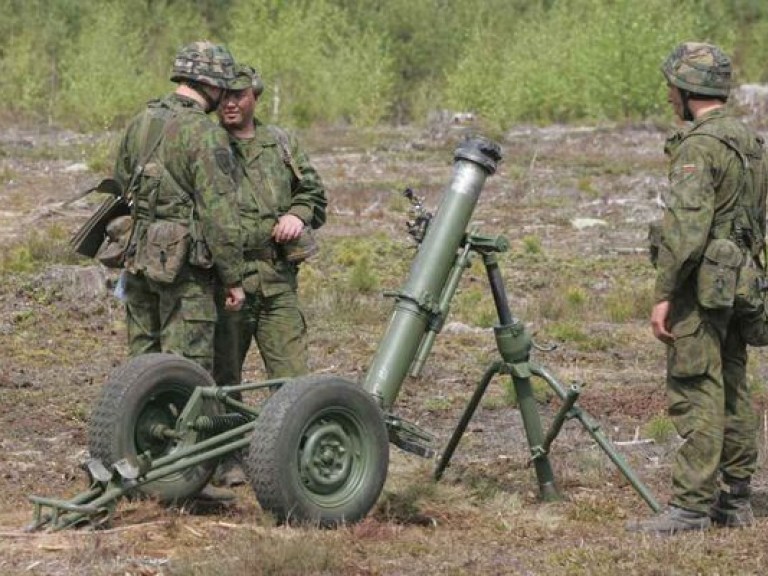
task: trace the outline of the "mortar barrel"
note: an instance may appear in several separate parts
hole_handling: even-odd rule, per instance
[[[501,158],[500,147],[494,142],[482,137],[465,139],[455,151],[452,181],[443,194],[437,213],[430,223],[410,270],[406,283],[396,297],[394,310],[387,329],[378,347],[364,381],[364,389],[379,398],[384,410],[391,407],[417,353],[432,316],[438,312],[441,296],[486,178],[494,173]]]

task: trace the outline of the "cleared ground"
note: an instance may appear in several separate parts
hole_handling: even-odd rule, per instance
[[[575,420],[567,422],[550,455],[564,500],[540,503],[518,412],[504,378],[495,379],[441,483],[430,481],[433,464],[394,449],[387,484],[378,505],[362,523],[330,531],[280,527],[259,508],[248,486],[237,489],[237,503],[221,509],[194,507],[168,509],[151,502],[124,502],[110,530],[28,535],[20,530],[32,519],[27,494],[68,496],[86,487],[78,465],[86,458],[88,415],[109,372],[125,359],[123,312],[108,288],[114,277],[84,261],[68,261],[66,240],[93,208],[88,199],[65,203],[105,175],[110,138],[5,127],[0,139],[0,573],[45,575],[270,574],[765,574],[768,563],[768,474],[765,469],[768,358],[762,350],[753,352],[748,370],[761,420],[761,469],[755,479],[756,527],[739,531],[719,530],[661,540],[624,533],[625,521],[650,511]],[[647,224],[658,216],[657,196],[665,184],[663,132],[649,126],[596,128],[520,127],[499,137],[506,157],[498,173],[487,181],[474,217],[482,233],[505,235],[511,248],[499,258],[513,312],[528,323],[538,344],[555,350],[534,354],[564,384],[581,383],[580,405],[594,417],[661,503],[668,497],[670,464],[677,442],[664,416],[664,350],[651,336],[647,323],[653,274],[644,250]],[[433,211],[451,177],[453,151],[468,126],[438,125],[369,133],[320,129],[301,136],[329,191],[331,216],[320,234],[321,254],[302,268],[301,291],[310,332],[313,370],[361,379],[386,324],[392,303],[380,293],[401,287],[414,251],[405,231],[408,208],[400,193],[411,186]],[[483,269],[477,262],[465,275],[451,315],[420,378],[407,378],[396,403],[398,414],[434,432],[443,447],[478,381],[495,356],[493,308]],[[536,385],[545,426],[558,407],[558,400]],[[249,359],[247,380],[263,377],[255,350]]]

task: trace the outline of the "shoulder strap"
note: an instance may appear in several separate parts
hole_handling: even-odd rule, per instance
[[[760,228],[755,216],[756,202],[754,191],[755,182],[748,182],[751,165],[748,157],[741,149],[736,141],[706,130],[692,131],[685,135],[683,139],[693,136],[708,136],[719,141],[736,154],[740,161],[742,167],[740,180],[738,186],[740,192],[734,209],[724,216],[715,220],[713,229],[725,224],[726,236],[732,239],[739,245],[756,256],[761,252],[766,242],[758,232]],[[752,187],[752,192],[748,194],[748,185]],[[744,245],[745,239],[749,241],[749,246]]]
[[[137,180],[143,173],[146,165],[151,157],[159,146],[165,133],[165,127],[168,121],[174,114],[170,108],[164,106],[160,106],[152,109],[161,112],[158,114],[148,114],[144,116],[140,130],[140,143],[141,153],[139,161],[132,174],[125,192],[129,194]]]
[[[289,138],[287,132],[283,129],[274,125],[268,125],[267,129],[275,138],[281,151],[281,157],[286,166],[290,168],[297,179],[301,181],[303,177],[301,172],[291,152]]]

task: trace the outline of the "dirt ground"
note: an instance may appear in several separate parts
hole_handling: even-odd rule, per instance
[[[111,137],[7,126],[0,131],[0,239],[6,266],[0,276],[0,574],[380,574],[697,574],[759,574],[767,571],[768,500],[766,390],[768,359],[763,351],[753,351],[749,367],[760,418],[761,468],[754,480],[757,526],[740,532],[723,530],[660,541],[624,534],[625,520],[650,511],[575,419],[568,421],[552,448],[551,458],[563,501],[540,503],[518,410],[505,401],[505,385],[494,381],[440,485],[428,481],[434,464],[392,448],[392,462],[381,501],[362,523],[332,531],[279,527],[259,507],[248,486],[238,487],[236,503],[218,509],[187,507],[168,509],[149,501],[123,502],[109,530],[30,534],[23,531],[33,515],[27,495],[69,496],[85,488],[85,476],[77,467],[87,456],[88,415],[109,373],[126,359],[121,305],[110,294],[115,274],[97,267],[54,263],[26,272],[8,272],[10,258],[35,238],[67,238],[94,208],[88,199],[66,202],[106,174],[87,167],[90,159]],[[610,319],[598,304],[616,298],[625,308],[642,307],[653,275],[645,251],[647,224],[658,216],[658,195],[665,185],[662,131],[653,126],[519,127],[500,136],[505,158],[497,174],[487,180],[474,217],[483,233],[503,234],[511,243],[500,262],[513,312],[527,322],[538,345],[556,347],[533,353],[564,385],[581,384],[580,406],[592,416],[662,505],[669,493],[669,468],[677,440],[653,441],[648,424],[664,415],[664,352],[651,336],[643,313]],[[325,259],[301,272],[313,370],[361,379],[386,323],[391,304],[379,292],[399,287],[405,278],[374,267],[386,249],[399,246],[403,261],[411,259],[400,192],[409,185],[434,209],[451,177],[452,153],[462,135],[474,127],[443,124],[368,133],[340,130],[313,130],[302,138],[330,193],[329,221],[319,235]],[[407,377],[394,407],[401,416],[436,434],[438,448],[444,446],[477,382],[495,353],[493,333],[473,316],[468,299],[442,333],[420,378]],[[339,298],[339,244],[373,242],[372,266],[380,281],[377,291],[347,302],[355,321],[328,317],[344,307]],[[599,308],[582,310],[574,320],[552,309],[560,292],[569,287]],[[473,265],[462,281],[462,295],[484,294],[474,306],[478,311],[490,305],[482,268]],[[249,358],[246,380],[258,380],[262,374],[255,350]],[[540,406],[545,427],[559,405],[550,395]]]

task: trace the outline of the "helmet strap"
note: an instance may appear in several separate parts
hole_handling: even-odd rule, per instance
[[[218,108],[223,98],[224,90],[220,88],[218,98],[213,98],[206,89],[204,84],[195,82],[190,84],[190,87],[203,97],[207,105],[206,112],[210,112]]]
[[[688,121],[693,121],[695,118],[689,106],[690,92],[686,90],[679,89],[682,103],[683,107],[683,120]]]

